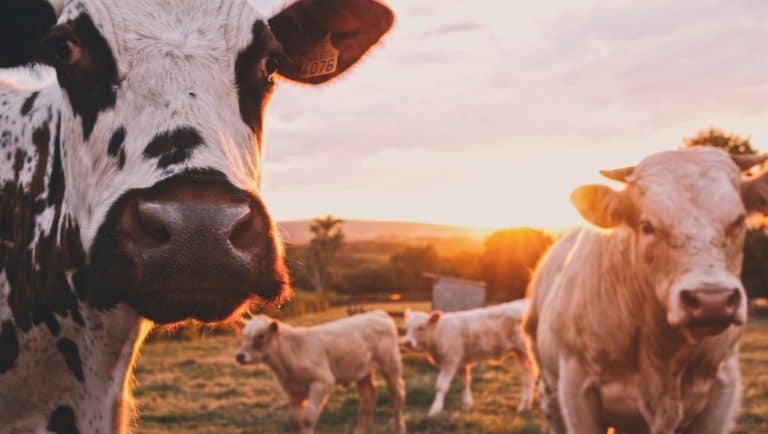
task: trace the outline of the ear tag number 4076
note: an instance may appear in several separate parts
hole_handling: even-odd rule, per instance
[[[301,75],[304,77],[314,77],[326,75],[336,72],[338,65],[339,50],[332,45],[330,33],[312,52],[301,67]]]

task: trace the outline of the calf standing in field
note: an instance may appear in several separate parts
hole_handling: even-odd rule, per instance
[[[255,298],[273,302],[287,296],[289,286],[280,243],[260,191],[263,119],[275,82],[282,78],[313,85],[335,78],[359,60],[389,29],[394,19],[389,8],[370,0],[297,0],[270,18],[262,17],[248,0],[0,0],[0,68],[42,63],[55,69],[57,82],[34,92],[0,84],[0,433],[124,433],[130,421],[130,372],[139,346],[151,322],[165,324],[193,318],[203,321],[223,321]]]
[[[747,315],[745,291],[739,279],[742,265],[746,212],[768,212],[768,174],[749,179],[740,172],[765,158],[732,158],[723,151],[711,148],[697,148],[653,154],[635,167],[603,173],[626,186],[621,192],[600,184],[580,187],[572,195],[573,203],[585,219],[596,226],[577,230],[558,241],[540,264],[531,283],[532,302],[523,325],[541,371],[543,409],[550,424],[551,434],[605,434],[610,426],[622,433],[645,434],[722,434],[730,431],[739,406],[741,387],[737,345]]]
[[[312,327],[293,327],[262,315],[253,318],[244,326],[242,343],[236,355],[238,364],[265,363],[272,369],[291,402],[291,421],[296,433],[313,434],[318,419],[331,391],[335,385],[346,385],[356,383],[360,401],[355,434],[362,434],[368,431],[375,405],[376,393],[373,374],[378,370],[384,377],[392,400],[396,433],[401,434],[405,432],[403,409],[405,394],[397,331],[394,321],[383,311],[374,311]]]
[[[497,360],[509,355],[514,355],[519,362],[521,371],[522,394],[518,407],[519,412],[530,408],[534,394],[535,378],[520,327],[523,314],[528,304],[528,300],[518,300],[513,302],[489,307],[449,313],[434,312],[430,313],[405,310],[406,333],[405,340],[406,347],[426,351],[440,370],[437,378],[435,399],[429,411],[430,417],[443,411],[445,396],[457,371],[463,388],[463,408],[468,411],[474,405],[471,390],[471,366],[476,363],[489,360]]]

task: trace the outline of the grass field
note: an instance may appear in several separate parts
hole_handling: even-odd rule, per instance
[[[139,434],[175,433],[289,433],[287,400],[269,371],[263,366],[242,369],[233,363],[233,355],[239,342],[236,337],[216,336],[185,342],[156,342],[145,346],[136,370],[137,386],[135,390],[139,413]],[[406,415],[409,433],[461,433],[465,434],[486,433],[525,434],[544,433],[544,425],[537,410],[529,415],[517,415],[514,410],[520,391],[517,368],[512,360],[500,365],[475,367],[474,374],[475,409],[469,413],[461,411],[459,387],[456,380],[446,400],[446,413],[438,418],[427,418],[426,414],[434,394],[435,369],[417,354],[404,355],[404,376],[407,386]],[[739,434],[768,433],[768,345],[768,319],[751,320],[742,347],[742,370],[744,374],[743,409],[735,432]],[[338,388],[332,395],[318,425],[318,434],[351,433],[357,408],[355,388],[346,389]],[[391,433],[388,395],[382,382],[377,380],[378,398],[372,433]],[[300,317],[291,322],[307,325],[332,319],[346,314],[342,308],[318,314]]]

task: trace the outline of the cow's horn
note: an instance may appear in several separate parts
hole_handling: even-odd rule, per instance
[[[735,164],[743,171],[747,171],[752,168],[763,163],[768,159],[768,153],[764,154],[731,154],[731,157]]]
[[[626,183],[628,178],[634,173],[635,167],[631,166],[618,169],[608,170],[601,170],[600,174],[605,177],[612,180],[624,183]]]

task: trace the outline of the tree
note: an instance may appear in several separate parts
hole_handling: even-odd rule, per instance
[[[485,249],[481,259],[482,278],[486,281],[489,299],[503,301],[512,300],[523,297],[532,272],[541,257],[553,243],[552,236],[540,230],[529,228],[514,228],[494,232],[485,239]]]
[[[320,218],[315,218],[310,227],[313,237],[310,242],[308,256],[308,265],[313,286],[318,293],[323,293],[330,288],[332,281],[332,276],[329,268],[343,245],[344,237],[342,226],[344,220],[338,219],[331,215]]]
[[[432,281],[423,274],[426,272],[436,272],[440,262],[440,258],[437,250],[433,244],[423,246],[409,246],[397,253],[393,254],[390,258],[390,264],[393,269],[396,278],[397,290],[396,292],[401,293],[407,292],[411,294],[429,294],[432,288]]]
[[[726,133],[719,129],[711,126],[709,129],[703,130],[698,133],[693,137],[684,139],[684,147],[688,148],[696,146],[710,146],[722,149],[731,154],[753,154],[757,153],[750,142],[750,138],[744,138],[736,134]]]

